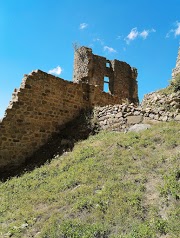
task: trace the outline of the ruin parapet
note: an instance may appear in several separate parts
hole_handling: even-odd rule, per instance
[[[89,84],[98,86],[103,92],[106,84],[109,93],[118,97],[122,100],[127,100],[134,103],[138,104],[139,101],[138,96],[137,81],[136,81],[138,73],[136,68],[132,67],[125,62],[117,60],[109,60],[104,57],[93,54],[91,49],[86,47],[81,47],[75,50],[74,64],[74,68],[73,81],[77,83],[83,82]]]

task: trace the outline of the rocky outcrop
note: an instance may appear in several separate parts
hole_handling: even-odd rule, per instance
[[[179,91],[175,93],[167,94],[159,92],[155,92],[145,95],[141,105],[143,109],[148,108],[149,108],[149,110],[157,111],[158,110],[160,114],[165,114],[162,112],[167,112],[166,115],[168,112],[179,113],[180,111],[180,91]]]

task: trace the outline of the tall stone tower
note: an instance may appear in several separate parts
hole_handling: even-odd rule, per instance
[[[120,99],[127,100],[136,104],[139,102],[138,97],[138,90],[136,78],[137,78],[137,69],[132,67],[128,63],[117,60],[109,60],[104,57],[92,54],[92,49],[85,47],[80,47],[75,51],[74,62],[74,70],[73,81],[76,83],[85,83],[97,86],[103,91],[119,97]],[[105,88],[108,89],[106,92]]]
[[[172,79],[174,79],[180,72],[180,47],[179,47],[177,60],[176,63],[176,67],[173,69],[172,74]]]

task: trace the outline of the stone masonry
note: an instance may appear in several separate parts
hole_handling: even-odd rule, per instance
[[[14,91],[10,104],[6,111],[5,116],[0,124],[0,170],[17,167],[21,164],[37,150],[48,141],[50,137],[68,123],[72,121],[79,115],[82,110],[90,110],[95,106],[103,106],[108,105],[121,104],[124,99],[138,104],[137,85],[136,79],[137,75],[137,70],[130,67],[127,63],[116,60],[110,62],[103,57],[92,54],[92,50],[88,48],[82,47],[75,52],[74,73],[74,83],[62,79],[38,70],[31,73],[25,76],[19,89]],[[104,76],[109,77],[109,85],[110,93],[103,92]]]
[[[72,122],[79,116],[82,110],[90,111],[94,112],[94,119],[99,125],[101,129],[107,129],[119,131],[126,131],[130,125],[144,123],[148,120],[161,121],[175,121],[180,122],[180,93],[179,91],[170,95],[164,95],[157,93],[147,94],[141,105],[138,105],[137,84],[136,80],[137,74],[137,70],[126,63],[116,60],[110,61],[103,57],[92,54],[92,50],[85,47],[81,47],[75,51],[74,70],[74,82],[70,82],[46,73],[40,70],[34,71],[24,77],[19,90],[15,89],[11,101],[3,119],[0,123],[0,172],[10,170],[20,166],[28,158],[42,146],[45,145],[54,133],[63,133],[63,127]],[[179,62],[180,57],[178,56],[176,70],[173,71],[175,76],[179,69]],[[108,83],[109,93],[103,92],[105,83]],[[104,82],[104,77],[109,77],[108,82]]]
[[[38,70],[24,76],[20,89],[14,91],[12,99],[8,108],[7,108],[5,116],[0,124],[0,169],[11,167],[16,167],[23,163],[27,157],[31,156],[39,147],[46,143],[53,133],[57,132],[58,128],[75,119],[83,109],[90,109],[95,105],[104,106],[108,104],[120,104],[123,102],[117,96],[113,96],[107,93],[102,92],[100,88],[93,85],[89,85],[84,83],[78,84],[64,80],[39,70]]]
[[[99,129],[103,130],[124,131],[128,131],[132,125],[141,124],[151,123],[164,122],[173,121],[180,122],[180,91],[168,95],[164,95],[157,92],[151,93],[146,95],[141,105],[137,106],[132,103],[128,104],[124,103],[120,105],[108,105],[101,107],[94,107],[93,115],[93,119],[99,127]]]
[[[81,47],[75,50],[74,66],[74,70],[73,81],[77,83],[84,82],[93,85],[98,86],[103,92],[104,88],[104,84],[107,84],[108,89],[110,94],[117,96],[121,99],[137,104],[139,102],[138,98],[137,81],[136,82],[137,74],[137,69],[132,67],[128,64],[124,62],[116,60],[108,60],[104,57],[93,54],[91,49],[86,47]]]
[[[179,47],[177,60],[176,63],[176,67],[173,69],[172,74],[172,79],[176,79],[175,78],[179,73],[180,75],[180,47]]]

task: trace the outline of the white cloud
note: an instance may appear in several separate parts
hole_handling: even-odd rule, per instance
[[[93,40],[94,42],[98,42],[102,45],[104,45],[104,41],[102,39],[98,38],[94,38]]]
[[[62,72],[62,68],[59,66],[56,67],[48,71],[49,74],[60,75]]]
[[[171,33],[174,31],[172,30],[171,30],[166,34],[165,38],[169,38]]]
[[[137,27],[136,27],[132,29],[125,39],[126,43],[128,44],[132,41],[136,39],[138,37],[140,37],[144,39],[145,40],[148,36],[150,33],[156,32],[156,30],[154,29],[148,30],[150,29],[146,30],[141,31],[143,32],[138,32]]]
[[[173,33],[175,37],[180,35],[180,22],[177,21],[175,24],[176,28],[175,29],[171,29],[166,35],[166,38],[169,38],[172,32],[172,35]]]
[[[88,24],[86,23],[81,23],[79,27],[80,30],[82,30],[88,27]]]
[[[109,53],[117,53],[117,51],[113,48],[106,45],[105,44],[104,40],[103,40],[99,38],[95,38],[94,37],[93,42],[98,42],[103,48],[103,50],[108,52]]]
[[[157,31],[154,29],[150,29],[152,30],[143,30],[143,31],[139,33],[139,36],[143,38],[144,39],[146,39],[150,33],[153,33]]]
[[[108,51],[110,53],[116,53],[117,51],[111,47],[105,46],[104,47],[104,51]]]
[[[176,37],[177,36],[180,35],[180,22],[176,22],[177,26],[177,28],[176,28],[174,33]]]
[[[126,43],[129,44],[129,42],[135,40],[137,37],[139,33],[138,34],[137,27],[136,27],[132,29],[125,39],[126,39]]]
[[[143,30],[139,35],[144,39],[146,39],[149,34],[149,31],[145,30]]]

